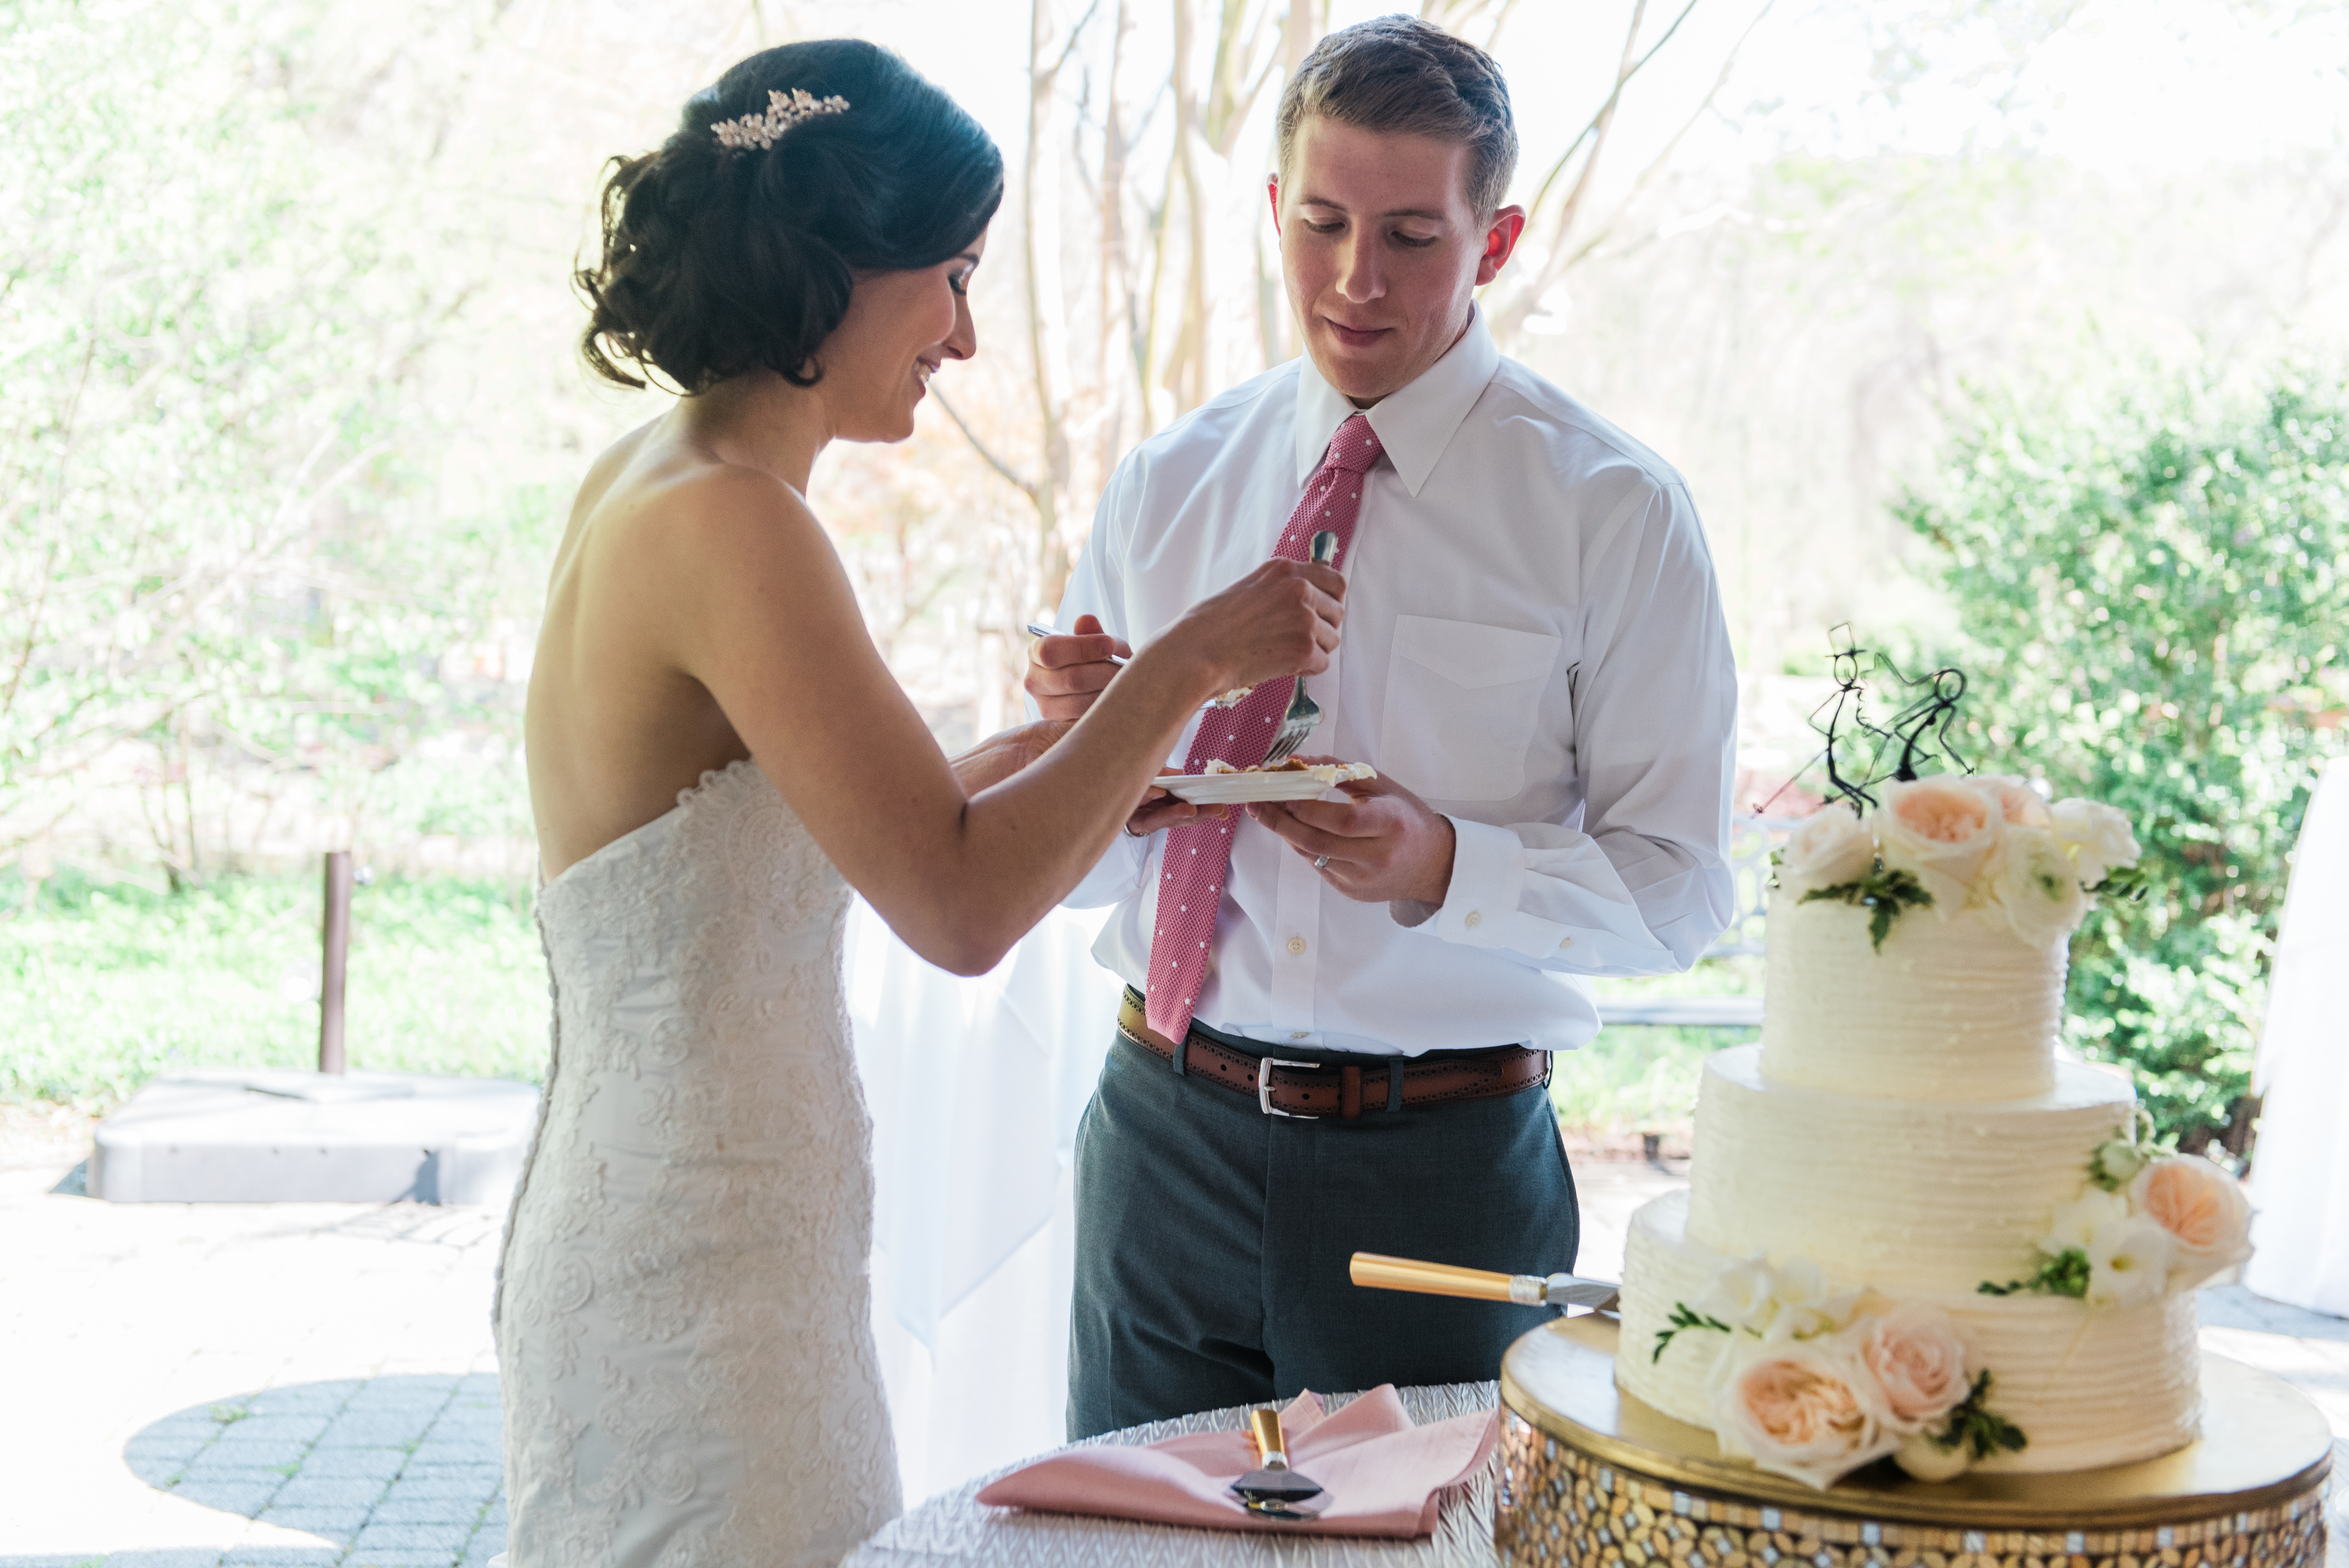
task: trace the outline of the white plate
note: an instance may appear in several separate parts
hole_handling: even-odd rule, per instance
[[[1376,778],[1375,770],[1365,764],[1323,764],[1308,769],[1191,775],[1161,775],[1154,782],[1174,796],[1198,806],[1314,799],[1345,779]]]

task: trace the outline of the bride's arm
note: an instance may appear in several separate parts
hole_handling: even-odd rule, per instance
[[[1319,674],[1335,645],[1341,580],[1327,567],[1273,562],[1193,611],[1136,655],[1082,718],[1034,763],[969,794],[874,649],[837,555],[812,516],[783,488],[739,473],[702,481],[668,499],[658,555],[633,583],[662,654],[711,693],[761,768],[842,872],[918,954],[957,973],[983,973],[1078,882],[1113,839],[1194,712],[1216,692],[1296,673]]]

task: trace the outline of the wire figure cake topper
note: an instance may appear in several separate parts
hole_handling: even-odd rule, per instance
[[[1831,663],[1837,690],[1812,713],[1812,726],[1826,737],[1826,747],[1814,760],[1824,764],[1832,795],[1843,798],[1857,813],[1878,803],[1870,788],[1888,779],[1904,782],[1919,778],[1919,764],[1940,761],[1946,769],[1970,775],[1974,769],[1950,738],[1968,681],[1962,670],[1948,665],[1919,677],[1907,677],[1886,654],[1856,646],[1848,624],[1833,628]],[[1893,688],[1908,696],[1907,703],[1881,725],[1866,716],[1867,682],[1876,674],[1889,675]]]

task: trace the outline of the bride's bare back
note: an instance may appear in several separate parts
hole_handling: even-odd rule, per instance
[[[663,655],[663,624],[678,612],[645,594],[642,569],[630,570],[636,557],[660,550],[661,494],[679,474],[707,466],[663,421],[635,430],[601,456],[583,485],[555,561],[530,687],[527,730],[532,799],[543,874],[551,882],[578,861],[663,813],[701,774],[749,755],[747,747],[706,687]]]

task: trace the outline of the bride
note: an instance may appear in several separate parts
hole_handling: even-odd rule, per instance
[[[633,387],[656,369],[688,394],[595,460],[557,555],[527,707],[528,769],[544,876],[538,913],[553,977],[554,1031],[541,1122],[509,1222],[497,1306],[513,1567],[833,1563],[897,1511],[898,1482],[868,1323],[869,1130],[852,1055],[840,976],[843,918],[854,888],[925,958],[964,975],[986,971],[1093,865],[1205,699],[1226,688],[1324,668],[1337,641],[1341,581],[1325,567],[1276,561],[1205,603],[1135,656],[1081,721],[1012,729],[949,761],[882,663],[805,492],[812,463],[829,440],[903,440],[931,375],[977,349],[966,291],[1002,190],[1000,154],[969,116],[895,57],[861,42],[824,40],[763,51],[694,98],[660,149],[615,164],[604,192],[602,259],[578,279],[594,309],[584,352],[599,373]],[[1111,639],[1086,637],[1078,657],[1103,658]]]

